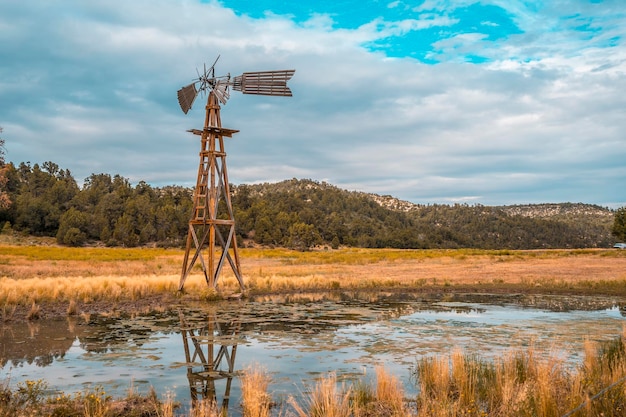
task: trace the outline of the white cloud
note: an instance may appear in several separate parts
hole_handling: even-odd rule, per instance
[[[11,162],[51,160],[72,171],[79,182],[93,172],[105,172],[160,185],[194,183],[196,174],[199,143],[186,129],[200,127],[205,116],[201,97],[189,115],[182,115],[176,101],[176,90],[196,76],[195,69],[221,55],[216,72],[236,74],[243,71],[295,68],[296,73],[290,84],[295,97],[283,98],[233,95],[222,111],[222,125],[242,131],[226,142],[231,182],[276,181],[291,177],[322,179],[342,187],[393,195],[418,202],[468,201],[487,204],[557,201],[579,201],[603,204],[626,202],[626,193],[614,184],[624,183],[626,111],[626,49],[617,36],[624,36],[624,14],[604,13],[591,23],[605,28],[587,40],[559,18],[557,7],[533,12],[521,2],[501,2],[524,32],[492,44],[481,33],[443,35],[434,52],[447,61],[429,66],[412,59],[387,58],[382,51],[370,52],[362,45],[377,41],[400,42],[404,33],[459,23],[450,17],[448,2],[425,1],[417,10],[430,14],[396,21],[379,19],[351,30],[336,27],[331,15],[317,14],[299,25],[286,16],[267,14],[262,20],[237,15],[216,2],[163,1],[31,3],[0,4],[0,36],[16,41],[0,44],[0,121]],[[480,66],[463,62],[464,53],[479,53],[492,61]],[[600,9],[575,3],[579,13],[595,13]],[[399,1],[388,6],[405,7]]]

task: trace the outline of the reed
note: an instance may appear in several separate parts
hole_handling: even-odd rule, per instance
[[[257,366],[247,370],[241,378],[242,400],[242,411],[243,417],[270,417],[271,413],[271,397],[268,392],[268,387],[270,383],[270,378],[267,373]]]
[[[155,413],[157,417],[175,417],[176,404],[174,395],[169,391],[165,393],[163,401],[161,403],[157,398],[156,393],[152,389],[150,398],[151,397],[155,405]]]
[[[344,386],[338,387],[336,375],[332,373],[327,376],[321,378],[313,388],[311,392],[306,395],[302,406],[294,397],[289,397],[289,403],[293,408],[298,417],[351,417],[351,411],[350,401],[351,395],[351,389]]]
[[[222,410],[217,405],[214,399],[206,398],[196,402],[189,412],[189,417],[224,417],[226,413],[222,413]]]
[[[13,319],[14,316],[17,308],[18,307],[14,304],[9,304],[5,303],[0,311],[0,318],[2,322],[7,322]]]
[[[406,415],[404,392],[402,385],[399,379],[395,376],[388,374],[384,368],[380,366],[376,368],[376,378],[375,395],[370,404],[375,405],[378,410],[377,415],[383,414],[392,417],[402,417]]]
[[[30,309],[27,314],[26,319],[29,320],[38,320],[40,317],[41,309],[39,305],[38,306],[34,300],[33,302]]]
[[[624,415],[626,404],[626,357],[625,340],[624,336],[600,346],[588,342],[585,349],[585,358],[578,369],[571,369],[555,354],[543,359],[538,358],[532,348],[525,352],[513,352],[500,359],[490,362],[475,358],[468,358],[455,351],[451,357],[440,356],[421,359],[416,368],[416,376],[420,385],[420,394],[418,398],[418,416],[447,416],[452,415],[475,416],[585,416],[590,415],[619,416]]]

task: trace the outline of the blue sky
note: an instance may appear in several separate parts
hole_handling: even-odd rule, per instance
[[[348,189],[389,195],[417,203],[460,203],[494,205],[558,202],[584,202],[613,207],[626,206],[626,4],[623,0],[483,1],[277,1],[211,0],[57,1],[0,2],[0,118],[8,161],[40,163],[50,160],[71,171],[80,185],[92,173],[120,174],[134,183],[142,180],[154,185],[194,185],[198,163],[199,141],[185,130],[202,127],[205,111],[200,98],[186,116],[178,107],[176,91],[196,77],[196,69],[222,55],[216,66],[216,75],[276,69],[295,69],[292,98],[251,96],[233,92],[221,112],[223,126],[241,131],[227,142],[229,180],[235,184],[279,181],[292,178],[310,178]]]

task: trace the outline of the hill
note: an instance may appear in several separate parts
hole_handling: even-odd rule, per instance
[[[241,245],[271,245],[302,249],[320,245],[333,247],[344,246],[380,248],[461,248],[512,249],[610,247],[612,243],[610,232],[614,214],[611,210],[593,205],[567,203],[495,207],[476,205],[420,205],[400,200],[391,196],[344,190],[325,182],[293,179],[275,183],[231,186],[238,238]],[[80,188],[69,171],[61,169],[51,161],[40,166],[21,163],[19,167],[8,164],[6,189],[13,205],[0,211],[0,229],[15,231],[25,235],[55,237],[59,243],[69,245],[98,244],[132,246],[150,245],[182,246],[187,234],[189,217],[192,209],[192,189],[175,186],[154,188],[143,181],[132,187],[128,180],[118,175],[92,174]]]
[[[319,235],[318,240],[313,235],[308,243],[315,244],[326,243],[365,247],[431,248],[508,248],[515,249],[609,247],[612,241],[610,231],[613,220],[613,212],[607,208],[579,203],[571,203],[492,207],[477,205],[418,205],[387,196],[342,190],[325,182],[292,179],[273,184],[242,185],[234,187],[233,202],[236,208],[241,236],[260,244],[290,245],[294,225],[311,225]]]

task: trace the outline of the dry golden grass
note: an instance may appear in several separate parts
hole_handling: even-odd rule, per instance
[[[40,306],[39,306],[33,301],[30,311],[28,313],[26,318],[29,320],[36,320],[40,318],[40,315],[41,311]]]
[[[221,408],[217,406],[216,402],[212,399],[204,399],[197,402],[193,408],[189,411],[189,417],[224,417],[226,413],[222,413]]]
[[[376,368],[376,377],[375,396],[372,402],[379,410],[383,408],[385,415],[392,417],[401,417],[406,416],[404,392],[402,385],[399,379],[395,376],[388,374],[384,368],[381,366]]]
[[[178,288],[178,277],[172,276],[146,276],[138,277],[123,275],[121,276],[80,277],[29,278],[21,279],[0,278],[0,304],[11,305],[28,303],[33,301],[40,302],[66,302],[71,303],[76,301],[89,302],[107,299],[105,300],[117,301],[123,299],[135,300],[152,295],[167,292],[174,293]]]
[[[339,384],[334,373],[320,379],[299,401],[292,397],[289,402],[297,417],[339,416],[370,417],[402,417],[417,416],[432,417],[465,416],[479,417],[492,416],[498,417],[601,416],[626,416],[626,330],[622,336],[603,344],[590,343],[586,344],[584,362],[578,367],[572,367],[556,355],[540,358],[531,347],[521,351],[512,351],[500,358],[488,361],[476,356],[468,356],[457,350],[450,354],[424,358],[419,361],[415,370],[420,389],[416,399],[416,409],[410,409],[401,384],[398,379],[387,374],[383,368],[376,369],[376,380],[373,386],[359,382],[351,386]]]
[[[258,367],[252,367],[245,372],[241,378],[242,400],[242,412],[244,417],[271,417],[271,398],[268,392],[268,388],[270,383],[270,379],[269,375]]]
[[[329,290],[366,290],[373,289],[449,290],[561,292],[626,295],[626,251],[610,250],[558,250],[524,251],[344,249],[301,252],[282,249],[241,249],[240,256],[245,284],[250,293],[261,294]],[[33,302],[59,302],[130,301],[177,292],[183,254],[183,250],[148,248],[123,249],[117,248],[71,248],[52,246],[23,246],[0,244],[0,306],[29,305]],[[185,292],[207,298],[215,296],[208,291],[198,264],[185,283]],[[238,284],[229,268],[225,267],[219,282],[221,292],[227,294],[239,292]]]
[[[351,389],[343,386],[338,388],[336,374],[332,373],[327,376],[319,380],[310,393],[305,395],[305,404],[301,405],[293,396],[288,401],[295,411],[298,417],[351,417],[352,413],[350,403]]]
[[[602,345],[587,343],[585,350],[585,358],[579,369],[573,369],[556,355],[540,360],[531,347],[525,351],[512,352],[492,362],[488,362],[476,357],[470,358],[457,351],[449,357],[441,356],[426,358],[419,361],[416,373],[420,386],[418,401],[418,416],[494,416],[498,417],[537,416],[548,416],[625,415],[626,397],[626,337],[622,337]]]

